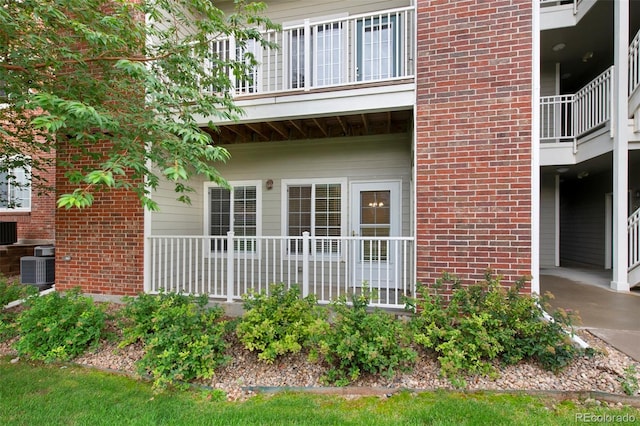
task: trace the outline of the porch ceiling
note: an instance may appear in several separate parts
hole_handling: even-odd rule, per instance
[[[398,133],[405,133],[409,131],[412,114],[412,110],[401,110],[347,115],[338,115],[281,120],[275,121],[221,125],[216,130],[206,129],[217,144],[231,144],[253,142],[283,141],[290,140],[374,135]]]

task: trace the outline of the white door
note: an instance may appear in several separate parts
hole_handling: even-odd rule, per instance
[[[352,241],[353,263],[353,270],[352,277],[355,285],[361,285],[366,282],[372,288],[394,288],[399,281],[401,268],[397,261],[398,243],[389,240],[389,237],[401,236],[401,181],[385,181],[381,182],[351,183],[351,236],[360,237]]]

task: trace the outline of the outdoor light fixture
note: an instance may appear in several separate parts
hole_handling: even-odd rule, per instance
[[[267,190],[271,190],[273,187],[273,181],[272,179],[268,179],[265,183],[265,185]]]
[[[552,49],[555,53],[556,52],[563,50],[566,46],[566,44],[561,42],[556,44],[552,47]]]
[[[560,174],[565,173],[570,169],[567,167],[560,167],[556,169],[556,172]]]
[[[593,51],[589,51],[585,53],[582,58],[582,62],[586,62],[585,63],[589,60],[592,59],[594,54]]]

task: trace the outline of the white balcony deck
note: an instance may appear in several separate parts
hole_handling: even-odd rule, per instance
[[[613,110],[612,90],[613,86],[613,66],[606,70],[575,94],[540,97],[540,117],[541,165],[573,164],[594,157],[611,150],[610,138],[611,140],[610,126]],[[640,124],[638,118],[640,107],[640,32],[638,32],[629,46],[629,74],[628,79],[629,111]],[[629,141],[634,142],[640,141],[640,134],[631,121],[629,129]]]
[[[342,113],[354,113],[368,111],[411,108],[415,102],[414,68],[415,32],[415,12],[413,6],[326,20],[305,20],[301,24],[285,26],[281,31],[271,31],[263,34],[267,40],[277,45],[279,49],[266,49],[252,42],[241,49],[232,38],[212,42],[212,53],[225,59],[253,57],[259,64],[251,69],[251,81],[242,83],[238,81],[234,90],[235,103],[244,109],[246,114],[241,120],[248,122],[291,118],[312,110],[313,115],[334,114],[338,104]],[[202,124],[209,120],[203,116]],[[231,120],[215,123],[225,124]],[[233,82],[236,78],[229,74]]]

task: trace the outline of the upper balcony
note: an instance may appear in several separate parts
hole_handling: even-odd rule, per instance
[[[587,13],[596,2],[598,0],[540,0],[540,21],[542,30],[561,28],[576,25]]]
[[[541,165],[549,165],[572,164],[592,158],[612,150],[611,139],[613,135],[611,128],[611,120],[613,112],[613,65],[574,94],[544,96],[540,98],[540,117]],[[631,148],[640,148],[640,30],[635,36],[629,47],[628,63],[629,69],[628,79],[629,111],[629,141],[632,142]]]
[[[294,117],[365,113],[410,109],[415,101],[414,67],[415,35],[415,12],[412,6],[328,19],[307,18],[293,25],[283,25],[282,30],[264,33],[265,38],[276,45],[277,49],[263,48],[255,42],[242,47],[237,46],[234,39],[225,39],[214,42],[212,48],[215,54],[225,59],[232,57],[243,58],[250,52],[259,64],[251,69],[251,80],[247,82],[236,80],[235,93],[236,104],[245,110],[244,122],[279,120]]]

